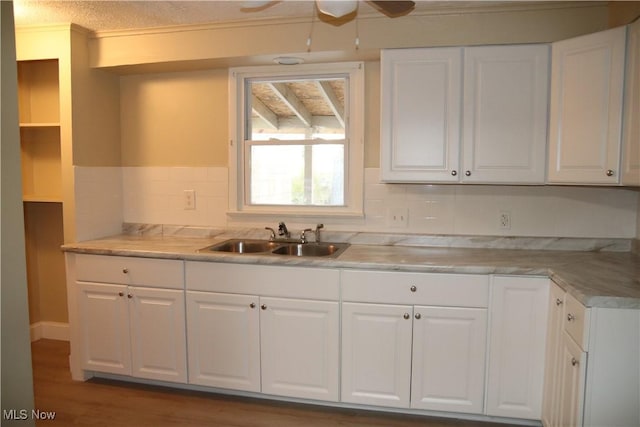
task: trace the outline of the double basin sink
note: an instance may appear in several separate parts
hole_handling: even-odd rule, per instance
[[[297,242],[243,239],[231,239],[223,242],[200,249],[199,252],[222,252],[240,254],[263,254],[284,255],[302,257],[327,257],[334,258],[338,256],[349,247],[349,243],[329,243],[319,242],[303,243]]]

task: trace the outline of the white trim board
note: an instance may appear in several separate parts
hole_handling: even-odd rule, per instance
[[[30,334],[32,342],[42,339],[49,339],[65,341],[69,341],[69,324],[67,323],[48,321],[40,321],[42,322],[37,322],[30,325]]]

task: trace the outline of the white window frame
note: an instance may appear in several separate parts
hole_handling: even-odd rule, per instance
[[[229,132],[230,136],[229,157],[229,215],[234,216],[254,215],[258,216],[271,215],[305,217],[363,217],[364,133],[364,62],[346,62],[344,63],[304,64],[290,66],[262,66],[229,68]],[[246,127],[245,88],[247,79],[292,78],[303,78],[307,76],[329,75],[332,74],[348,75],[349,89],[346,94],[345,107],[346,134],[344,206],[278,205],[253,205],[246,203],[245,191],[248,174],[245,170],[245,145],[244,135]]]

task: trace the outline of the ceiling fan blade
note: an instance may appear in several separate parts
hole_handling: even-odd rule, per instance
[[[396,17],[408,14],[410,12],[414,9],[415,5],[415,1],[393,0],[369,0],[377,9],[386,15],[390,17]]]
[[[277,3],[277,1],[271,0],[249,0],[241,2],[240,10],[246,12],[252,12],[261,11],[270,7]]]

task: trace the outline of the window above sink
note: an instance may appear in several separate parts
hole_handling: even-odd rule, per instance
[[[229,206],[230,214],[287,214],[317,216],[363,216],[363,167],[364,64],[360,63],[324,64],[234,68],[230,70],[230,128],[232,137],[230,149],[230,185]]]

